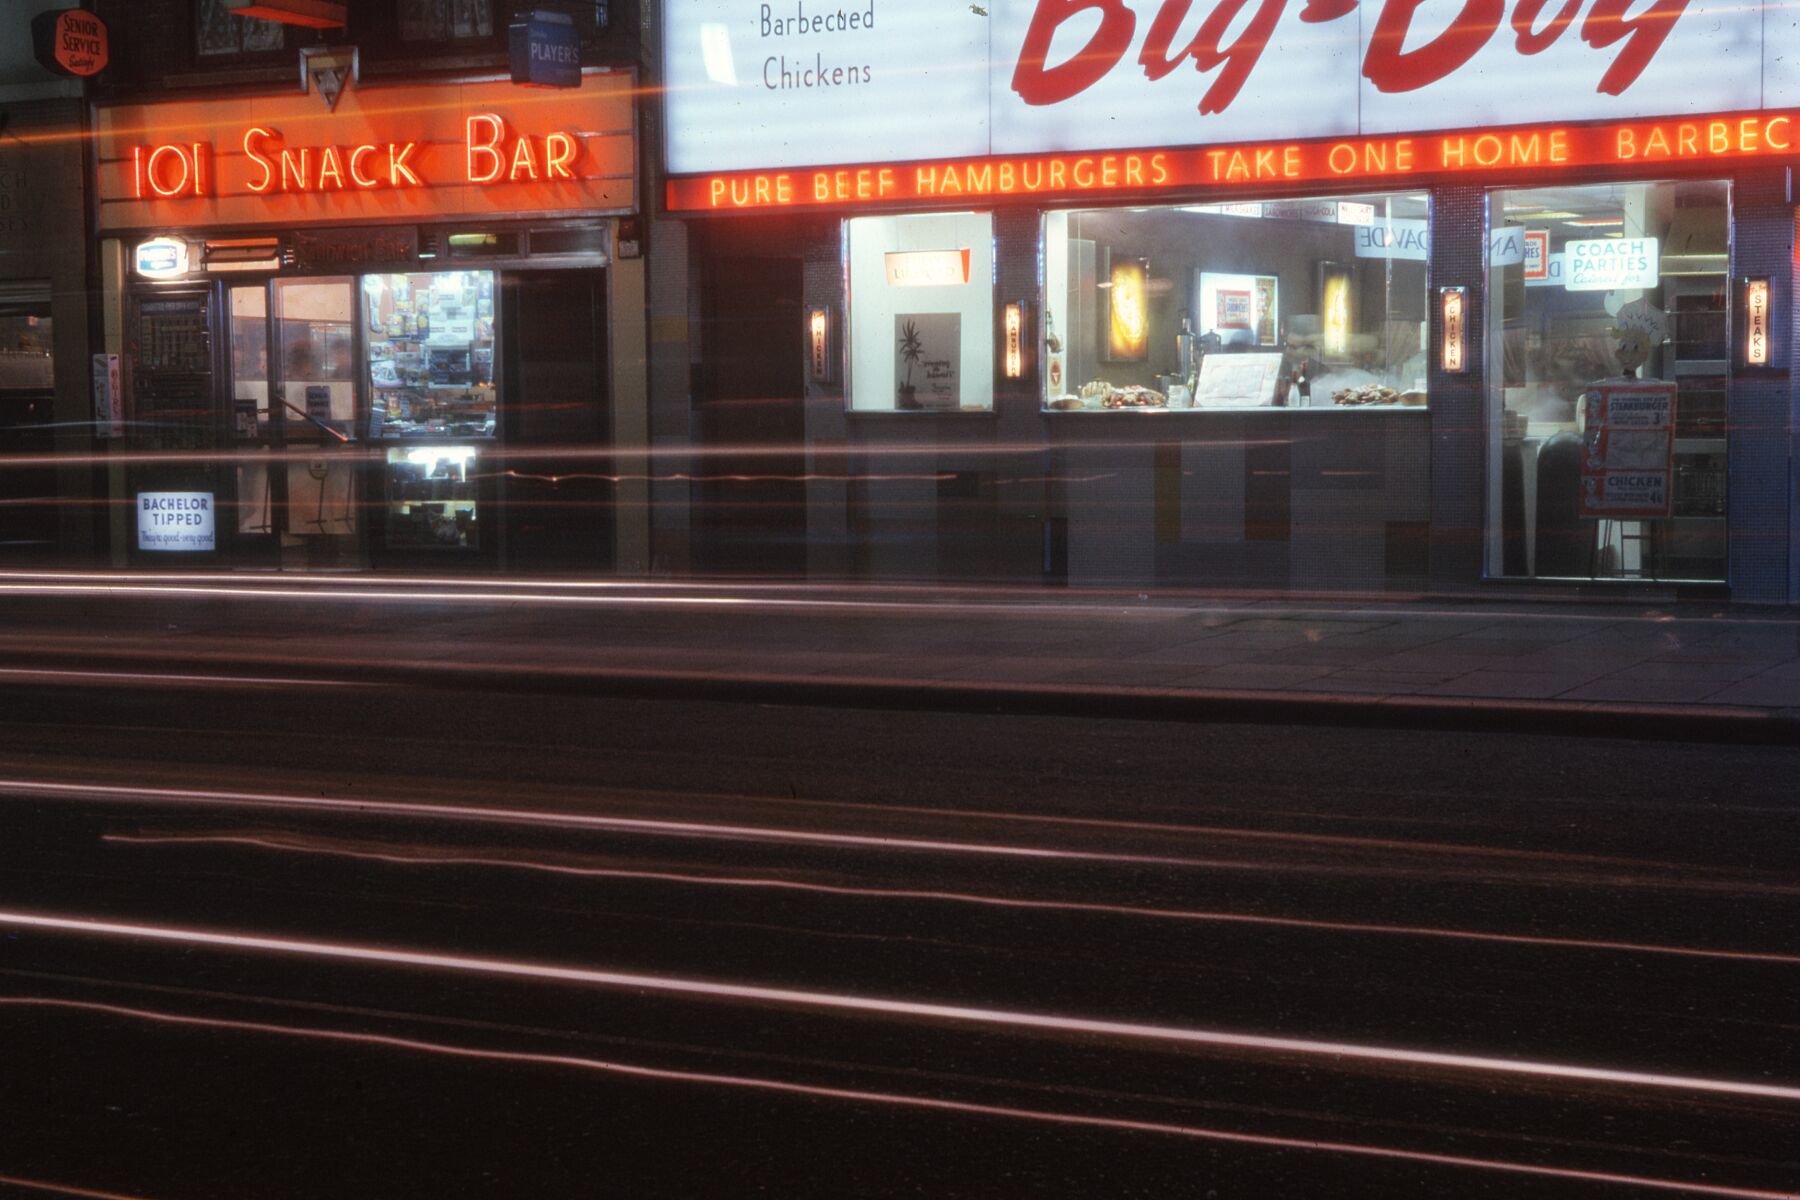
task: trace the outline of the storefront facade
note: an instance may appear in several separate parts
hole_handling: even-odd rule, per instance
[[[1795,505],[1793,162],[1800,139],[1800,71],[1778,48],[1800,31],[1787,7],[1695,2],[1638,12],[1604,1],[1490,13],[1482,6],[1008,0],[979,9],[946,0],[824,8],[671,0],[661,30],[666,213],[686,225],[689,271],[702,298],[754,261],[794,283],[785,329],[743,373],[789,374],[806,396],[781,423],[800,429],[804,563],[813,574],[1364,592],[1532,587],[1711,595],[1767,604],[1800,600]],[[703,305],[692,357],[707,361],[709,326]]]
[[[644,555],[614,488],[620,426],[632,423],[630,405],[615,404],[622,376],[641,399],[641,271],[630,217],[638,208],[635,71],[587,67],[575,87],[532,90],[491,72],[455,78],[358,80],[347,66],[335,97],[316,89],[193,91],[183,98],[101,104],[96,111],[97,224],[107,339],[121,356],[121,405],[97,430],[111,463],[112,557],[118,564],[307,569],[633,569]]]

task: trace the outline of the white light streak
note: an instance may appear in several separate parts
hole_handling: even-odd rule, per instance
[[[1240,1145],[1400,1161],[1545,1178],[1597,1182],[1742,1200],[1796,1200],[1796,1193],[1702,1183],[1356,1143],[1252,1133],[1146,1120],[1119,1118],[710,1072],[655,1067],[572,1055],[489,1049],[380,1034],[192,1016],[106,1004],[37,997],[2,997],[0,1004],[86,1010],[143,1021],[363,1045],[456,1058],[566,1068],[657,1081],[715,1086],[986,1117],[1169,1136]],[[138,1200],[105,1193],[70,1191],[102,1200]]]
[[[1680,1075],[1543,1061],[1070,1016],[728,982],[412,950],[9,911],[0,911],[0,926],[181,945],[564,983],[706,999],[735,1000],[820,1010],[1140,1041],[1171,1046],[1202,1047],[1315,1059],[1331,1059],[1626,1088],[1644,1088],[1800,1103],[1800,1086]]]

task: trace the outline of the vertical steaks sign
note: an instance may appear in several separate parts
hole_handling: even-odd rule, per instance
[[[362,87],[345,93],[335,111],[300,93],[241,100],[212,100],[101,107],[98,118],[100,219],[102,229],[182,228],[473,216],[489,214],[629,211],[637,207],[633,80],[631,72],[586,72],[575,92],[525,92],[508,82],[492,80],[441,86]]]
[[[753,0],[668,0],[663,4],[668,166],[675,175],[790,167],[1399,134],[1416,131],[1753,111],[1800,105],[1800,56],[1783,52],[1800,32],[1800,5],[1749,0],[1172,0]]]

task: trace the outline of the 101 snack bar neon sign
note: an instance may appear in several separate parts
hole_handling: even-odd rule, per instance
[[[354,145],[289,145],[278,128],[254,125],[244,130],[238,143],[246,173],[241,187],[257,195],[273,192],[320,192],[425,186],[417,141],[362,142]],[[514,133],[497,113],[476,113],[467,118],[460,153],[462,172],[457,182],[485,185],[501,182],[576,180],[572,167],[580,147],[575,135],[561,130],[538,137]],[[212,142],[167,143],[131,147],[131,195],[133,199],[199,197],[214,194]]]

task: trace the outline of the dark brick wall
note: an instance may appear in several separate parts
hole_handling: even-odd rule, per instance
[[[1485,268],[1488,193],[1479,186],[1434,188],[1432,210],[1429,394],[1431,407],[1429,572],[1434,589],[1468,589],[1483,577],[1483,542],[1486,465],[1486,418],[1484,388]],[[1466,287],[1468,303],[1466,360],[1471,367],[1466,373],[1450,374],[1441,371],[1442,314],[1437,289],[1449,286]]]
[[[1787,170],[1771,169],[1741,174],[1734,190],[1734,277],[1769,276],[1771,284],[1773,312],[1789,314],[1790,336],[1773,339],[1771,369],[1763,371],[1736,370],[1728,400],[1728,566],[1733,599],[1756,603],[1785,603],[1789,599],[1793,555],[1791,449],[1793,395],[1791,373],[1793,332],[1800,332],[1793,305],[1797,268],[1794,260],[1795,214],[1788,197]],[[1742,359],[1734,344],[1733,359]]]

